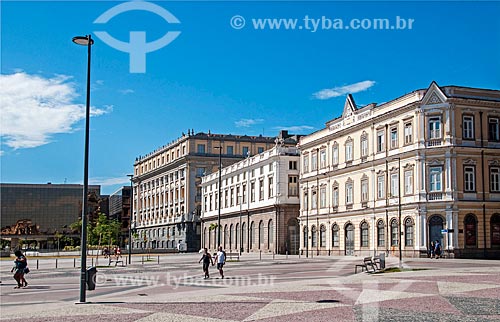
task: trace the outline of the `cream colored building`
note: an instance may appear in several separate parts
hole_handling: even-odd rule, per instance
[[[402,255],[412,257],[425,256],[431,241],[440,240],[446,255],[461,257],[500,257],[500,91],[453,86],[440,87],[434,82],[426,89],[417,90],[380,105],[372,104],[361,107],[356,105],[351,94],[347,97],[342,115],[326,123],[326,128],[301,138],[299,145],[301,152],[301,176],[300,180],[301,208],[300,212],[301,252],[312,255],[370,255],[387,252],[398,257],[400,242]]]
[[[220,239],[220,245],[228,251],[283,253],[298,254],[299,246],[299,233],[297,217],[299,216],[299,152],[296,147],[297,137],[288,135],[286,131],[281,131],[277,144],[274,148],[267,150],[260,154],[223,168],[220,174],[215,172],[202,178],[203,197],[202,212],[202,246],[212,250],[216,249]],[[220,237],[218,232],[219,215],[220,213]],[[219,178],[221,183],[219,188]]]
[[[198,251],[200,247],[200,218],[202,191],[201,186],[201,176],[218,170],[220,161],[223,166],[227,166],[247,157],[259,154],[275,145],[275,137],[217,134],[189,131],[179,138],[147,155],[137,158],[134,164],[133,189],[133,222],[137,228],[137,234],[133,241],[133,248],[144,249],[178,249],[188,251]]]

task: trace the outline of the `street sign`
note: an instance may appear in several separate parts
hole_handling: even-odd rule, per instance
[[[443,234],[448,233],[448,229],[441,229],[441,233]]]

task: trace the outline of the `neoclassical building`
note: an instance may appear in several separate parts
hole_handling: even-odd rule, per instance
[[[299,230],[297,218],[299,214],[299,152],[296,147],[297,136],[289,137],[286,131],[281,131],[277,145],[273,148],[222,169],[220,175],[217,171],[202,178],[203,199],[202,212],[202,246],[214,251],[219,243],[228,251],[281,253],[298,254],[299,248]],[[218,223],[220,213],[220,236]],[[219,179],[221,183],[219,190]]]
[[[342,115],[326,123],[326,128],[301,138],[299,145],[301,156],[300,187],[301,200],[300,219],[300,251],[309,255],[371,255],[385,252],[398,257],[400,244],[402,255],[409,257],[425,256],[431,241],[439,240],[448,256],[500,258],[500,91],[456,86],[439,87],[434,81],[427,89],[417,90],[382,104],[356,105],[352,95],[347,96]]]
[[[200,216],[202,195],[201,184],[201,177],[219,169],[219,161],[223,166],[227,166],[247,157],[259,154],[275,145],[275,137],[237,135],[205,133],[195,133],[189,129],[188,134],[184,134],[177,139],[145,156],[138,157],[134,163],[133,188],[133,218],[132,225],[136,225],[137,233],[133,239],[133,248],[173,249],[177,248],[188,251],[196,251],[200,250],[201,228]]]

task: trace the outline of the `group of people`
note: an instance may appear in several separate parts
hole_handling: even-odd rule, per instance
[[[113,255],[117,257],[121,257],[121,251],[120,247],[114,247],[113,251]],[[102,252],[102,253],[104,256],[104,258],[107,258],[112,255],[111,254],[110,250],[106,247],[105,247]]]
[[[224,276],[223,267],[225,263],[226,259],[226,254],[222,247],[223,246],[219,246],[218,251],[215,255],[214,259],[210,253],[209,253],[207,248],[203,248],[203,254],[200,260],[199,259],[199,263],[203,262],[203,267],[204,277],[205,279],[209,278],[209,269],[210,263],[213,267],[217,262],[217,268],[219,271],[221,277],[223,280]]]
[[[429,249],[429,257],[437,259],[441,257],[442,251],[441,245],[438,239],[435,241],[431,241],[431,243]]]

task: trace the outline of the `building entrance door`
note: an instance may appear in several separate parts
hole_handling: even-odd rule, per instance
[[[348,224],[345,229],[345,255],[351,256],[354,255],[354,227],[352,224]]]
[[[288,238],[287,249],[290,255],[297,255],[299,251],[300,244],[299,225],[296,219],[294,218],[293,218],[289,220],[288,225]]]
[[[442,249],[444,248],[443,243],[443,235],[441,232],[444,226],[444,222],[441,216],[437,215],[433,215],[429,220],[429,235],[428,248],[432,241],[436,241],[437,240],[440,242]]]

